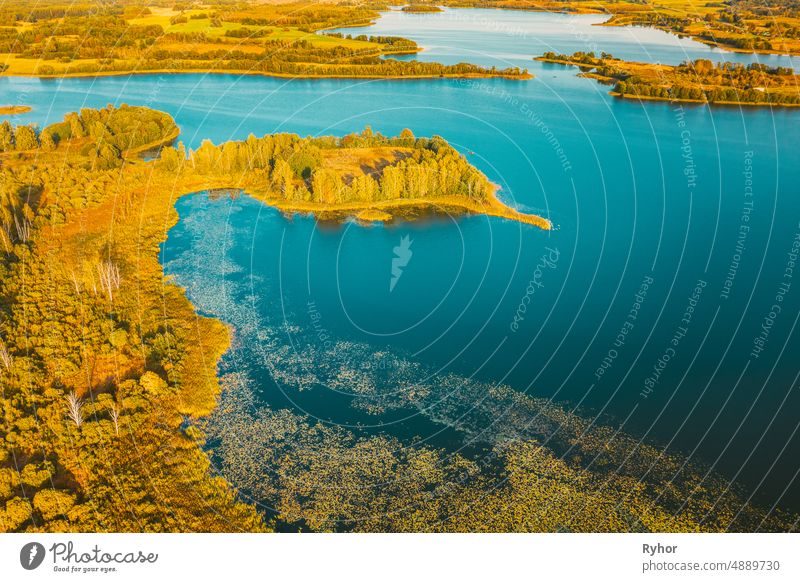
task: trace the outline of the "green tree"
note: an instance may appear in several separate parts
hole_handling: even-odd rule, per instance
[[[7,120],[4,120],[0,125],[0,151],[11,151],[14,146],[14,133],[13,128]]]
[[[65,118],[65,120],[68,124],[70,132],[70,136],[73,138],[81,138],[85,137],[86,133],[82,121],[80,117],[77,113],[69,113]]]
[[[119,167],[122,163],[122,159],[120,151],[117,147],[111,144],[103,142],[91,150],[90,155],[90,160],[94,168],[98,170],[104,170]]]
[[[273,190],[287,198],[293,197],[293,171],[290,165],[283,159],[276,160],[271,175],[271,182]]]
[[[392,200],[402,197],[405,187],[405,178],[403,170],[396,166],[389,166],[383,170],[380,185],[380,197],[385,200]]]
[[[312,189],[313,199],[317,202],[331,204],[336,203],[341,201],[343,183],[340,175],[336,172],[330,169],[324,168],[319,168],[314,173],[312,177]]]
[[[159,162],[164,168],[170,171],[176,171],[180,166],[181,161],[179,158],[178,151],[173,147],[166,147],[161,150]]]
[[[352,198],[359,201],[373,201],[377,199],[379,190],[378,183],[369,175],[365,174],[354,178],[350,186]]]
[[[318,147],[311,145],[305,144],[289,157],[288,162],[297,178],[305,179],[309,179],[314,171],[321,166],[322,162],[321,154]]]
[[[43,150],[48,151],[52,151],[56,149],[57,145],[56,141],[53,136],[52,132],[46,131],[41,134],[41,146]]]
[[[20,125],[16,127],[15,134],[15,149],[19,151],[24,151],[36,149],[39,147],[39,142],[35,126],[31,125]]]

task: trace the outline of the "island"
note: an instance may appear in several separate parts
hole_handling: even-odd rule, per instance
[[[438,6],[430,4],[423,4],[415,3],[402,7],[402,12],[413,13],[435,13],[442,12],[442,9]]]
[[[510,79],[531,79],[528,71],[517,67],[497,68],[464,63],[445,65],[439,63],[386,58],[420,51],[415,41],[395,36],[342,35],[329,30],[338,27],[366,26],[378,19],[380,7],[332,3],[322,6],[312,2],[278,4],[268,3],[225,3],[206,5],[195,3],[176,3],[166,6],[143,2],[74,5],[53,0],[44,4],[28,0],[16,0],[0,5],[0,38],[0,74],[46,78],[119,75],[149,73],[228,73],[282,77],[327,78],[387,78],[498,77]]]
[[[0,115],[16,115],[31,112],[32,108],[28,106],[14,105],[12,106],[0,106]]]
[[[800,55],[800,17],[795,3],[778,0],[730,0],[724,3],[713,0],[651,0],[641,1],[629,0],[589,2],[582,0],[443,0],[437,4],[454,7],[495,8],[502,9],[611,15],[601,26],[649,26],[710,45],[737,52]]]
[[[688,61],[676,66],[619,60],[604,52],[599,58],[592,52],[576,52],[572,56],[548,52],[535,59],[544,62],[578,67],[582,71],[580,75],[614,87],[609,94],[622,98],[730,105],[800,107],[800,77],[789,67],[772,67],[757,63],[746,64],[725,62],[715,64],[706,58]]]

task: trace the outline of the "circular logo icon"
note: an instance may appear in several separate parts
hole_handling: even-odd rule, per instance
[[[45,557],[45,549],[43,545],[37,542],[30,542],[23,546],[20,552],[20,562],[23,568],[27,570],[33,570],[40,566]]]

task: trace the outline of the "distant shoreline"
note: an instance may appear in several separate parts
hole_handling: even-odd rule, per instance
[[[15,115],[27,113],[32,111],[32,108],[30,106],[16,105],[11,106],[0,106],[0,115]]]
[[[780,103],[765,101],[761,102],[755,101],[734,101],[724,100],[710,101],[706,99],[698,99],[685,97],[642,95],[631,93],[622,93],[618,91],[612,90],[607,93],[615,98],[644,101],[655,101],[693,104],[697,105],[720,106],[737,106],[783,108],[795,108],[800,107],[800,103]],[[576,76],[593,79],[604,85],[615,85],[619,79],[591,71],[597,69],[598,65],[594,63],[586,63],[575,60],[537,56],[533,60],[546,63],[575,67],[581,71]],[[613,60],[613,62],[654,68],[659,67],[669,70],[673,70],[674,66],[618,60]]]
[[[469,6],[449,5],[445,4],[446,8],[456,10],[474,10],[478,9],[541,13],[568,15],[591,16],[606,16],[606,20],[593,24],[595,26],[615,27],[620,28],[629,27],[637,27],[648,28],[662,31],[680,38],[687,38],[699,43],[728,52],[744,54],[756,54],[786,56],[792,57],[800,55],[800,51],[760,48],[740,48],[690,33],[678,31],[666,25],[661,26],[653,23],[630,21],[614,21],[615,18],[625,16],[624,12],[615,13],[598,8],[576,5],[565,5],[557,9],[553,7],[528,5],[524,6]]]
[[[681,103],[687,103],[697,105],[728,106],[766,107],[777,108],[793,108],[800,107],[800,103],[770,103],[768,102],[760,103],[741,101],[711,101],[695,99],[665,97],[647,96],[628,94],[623,94],[613,91],[609,91],[608,94],[615,97],[624,99],[646,101],[655,101]]]

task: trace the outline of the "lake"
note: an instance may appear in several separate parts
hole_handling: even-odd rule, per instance
[[[189,147],[278,131],[342,135],[365,127],[393,136],[407,126],[417,135],[442,135],[501,188],[500,198],[517,208],[549,217],[557,227],[550,232],[498,219],[444,216],[414,223],[370,227],[318,223],[312,218],[287,218],[249,198],[202,193],[178,201],[181,220],[162,249],[165,268],[201,310],[235,326],[235,341],[222,369],[240,371],[253,379],[261,406],[286,407],[318,419],[367,433],[387,432],[416,447],[417,442],[470,452],[501,433],[510,416],[499,410],[491,422],[463,434],[471,408],[463,403],[445,419],[407,396],[414,389],[434,391],[442,401],[460,391],[489,399],[492,386],[505,385],[532,397],[547,399],[662,448],[697,460],[738,483],[761,504],[800,509],[797,362],[800,281],[793,280],[800,242],[800,111],[640,103],[608,97],[606,86],[576,76],[576,69],[532,61],[544,51],[603,50],[619,57],[676,64],[689,57],[793,65],[789,57],[725,53],[657,30],[595,26],[602,17],[486,10],[448,10],[439,14],[388,13],[371,27],[341,30],[353,34],[396,34],[414,39],[426,50],[412,58],[529,68],[535,80],[296,80],[226,75],[157,75],[55,80],[0,78],[5,102],[31,105],[35,110],[16,119],[48,124],[77,108],[123,102],[166,110],[176,118]],[[393,273],[398,251],[409,260]]]

